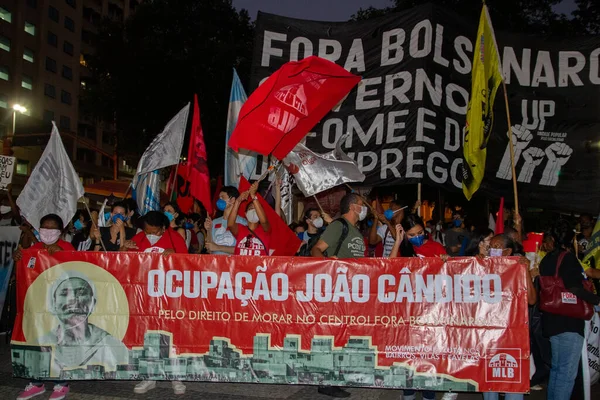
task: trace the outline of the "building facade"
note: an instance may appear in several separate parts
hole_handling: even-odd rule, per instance
[[[82,113],[80,99],[90,75],[85,57],[94,53],[93,39],[103,18],[125,21],[139,4],[139,0],[0,0],[0,138],[4,138],[15,133],[11,151],[17,159],[15,186],[22,186],[38,160],[48,139],[52,120],[58,126],[66,148],[76,169],[84,183],[113,178],[113,167],[115,147],[114,121],[100,121]],[[13,111],[14,104],[22,105],[27,111],[23,113]],[[131,169],[121,163],[120,169],[129,174]]]

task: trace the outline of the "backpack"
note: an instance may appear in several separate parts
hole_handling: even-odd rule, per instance
[[[311,238],[308,242],[302,246],[297,255],[300,256],[310,257],[313,255],[311,253],[312,249],[320,239],[321,235],[324,231],[324,230]],[[342,225],[342,233],[339,238],[336,247],[335,252],[330,256],[337,256],[343,242],[349,234],[349,229],[348,222],[344,218],[340,218],[332,222],[332,224],[339,221]],[[325,254],[329,256],[326,249]]]

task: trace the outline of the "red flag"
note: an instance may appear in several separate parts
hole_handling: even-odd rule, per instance
[[[264,155],[272,155],[281,161],[327,113],[342,100],[361,79],[332,62],[312,55],[302,61],[286,63],[253,92],[241,109],[237,124],[227,144],[236,152],[241,148],[257,152]]]
[[[209,172],[207,162],[206,148],[204,142],[203,133],[200,121],[200,113],[198,104],[197,95],[195,95],[191,134],[188,152],[187,173],[185,174],[190,184],[190,194],[195,198],[202,202],[208,213],[208,215],[212,215],[213,211],[213,206],[211,201]]]
[[[271,229],[270,233],[271,237],[270,244],[273,251],[273,256],[291,256],[295,255],[301,245],[301,241],[293,231],[289,228],[284,220],[280,217],[276,213],[261,195],[257,195],[260,203],[265,212],[266,217],[269,222]],[[250,188],[250,183],[242,176],[240,180],[239,187],[240,194]],[[245,202],[239,209],[238,215],[245,217]]]
[[[496,226],[495,233],[496,235],[505,233],[504,232],[504,198],[502,197],[501,196],[499,210],[497,214],[496,222]]]
[[[212,204],[216,204],[219,198],[219,195],[223,186],[223,176],[221,175],[219,175],[217,179],[217,180],[214,193],[213,196],[213,200]],[[216,212],[216,208],[214,211]]]
[[[187,179],[187,163],[181,163],[177,169],[176,200],[180,210],[184,213],[188,213],[192,210],[194,199],[190,193],[190,183]]]

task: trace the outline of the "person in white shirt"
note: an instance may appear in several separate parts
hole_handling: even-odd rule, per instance
[[[213,219],[207,216],[204,226],[207,232],[207,237],[205,243],[205,247],[210,254],[225,255],[230,254],[234,254],[236,243],[235,236],[227,229],[229,215],[236,200],[239,196],[239,191],[234,186],[224,186],[219,193],[219,199],[216,204],[218,210],[223,213],[221,217]],[[236,219],[236,223],[244,225],[248,225],[245,219],[238,216]]]
[[[369,244],[374,247],[383,241],[383,257],[389,257],[395,242],[395,226],[401,223],[405,215],[404,211],[407,207],[402,205],[398,200],[391,200],[389,209],[382,214],[378,214],[377,218],[382,224],[374,223],[371,228],[369,235]]]

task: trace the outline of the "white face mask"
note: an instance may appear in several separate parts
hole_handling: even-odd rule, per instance
[[[312,221],[312,225],[316,228],[318,229],[322,227],[324,223],[323,219],[320,217],[313,219]]]
[[[146,234],[146,237],[152,246],[153,246],[160,240],[161,236],[158,235]]]
[[[362,221],[366,218],[368,210],[367,206],[363,206],[365,205],[361,206],[361,211],[359,213],[359,220]]]
[[[0,213],[2,214],[6,214],[12,211],[12,208],[9,206],[0,206]]]
[[[251,209],[246,212],[246,219],[251,223],[257,223],[259,222],[259,218],[255,209]]]
[[[61,231],[57,229],[52,229],[40,228],[39,231],[40,238],[43,243],[47,245],[51,245],[56,243],[60,237],[61,235]]]

